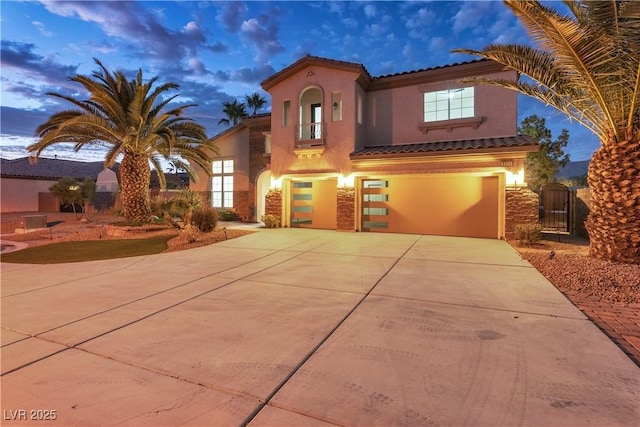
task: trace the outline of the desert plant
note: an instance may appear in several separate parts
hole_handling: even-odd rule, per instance
[[[522,224],[517,224],[514,229],[514,233],[520,244],[524,244],[531,245],[535,244],[542,239],[542,228],[540,224],[534,223],[526,223]]]
[[[208,207],[203,207],[194,211],[191,218],[191,224],[195,227],[202,232],[207,233],[213,231],[216,227],[218,219],[218,213],[214,208],[206,206]]]
[[[238,213],[234,211],[224,209],[226,210],[219,210],[218,213],[218,219],[221,221],[240,221],[241,219]]]
[[[120,156],[121,199],[125,218],[149,224],[152,220],[149,191],[152,164],[157,172],[161,187],[166,189],[166,180],[161,167],[161,159],[171,161],[189,174],[191,179],[197,179],[196,170],[190,165],[194,163],[210,174],[211,155],[219,150],[207,136],[205,128],[183,115],[185,110],[194,105],[186,104],[170,109],[165,109],[178,95],[164,96],[167,91],[179,88],[177,83],[165,83],[154,88],[158,76],[144,82],[140,69],[135,79],[129,80],[122,71],[112,73],[96,58],[95,63],[101,68],[90,76],[78,75],[69,79],[83,86],[90,98],[81,101],[73,97],[56,93],[47,94],[72,103],[76,109],[68,109],[54,114],[35,130],[39,140],[26,149],[38,156],[47,148],[58,143],[73,143],[76,152],[86,146],[108,147],[104,165],[111,167]]]
[[[186,225],[191,224],[191,219],[193,212],[201,208],[203,204],[202,196],[199,193],[188,188],[186,188],[181,191],[179,195],[171,199],[173,204],[173,208],[182,218],[184,224]]]
[[[517,81],[479,78],[466,80],[505,87],[537,99],[557,109],[586,127],[599,137],[601,144],[591,159],[588,176],[591,198],[590,213],[586,223],[590,241],[590,254],[598,258],[629,263],[640,263],[640,198],[637,184],[640,180],[640,39],[640,2],[628,0],[610,1],[587,1],[565,0],[564,5],[565,12],[557,11],[537,1],[504,0],[506,4],[527,30],[535,46],[491,44],[480,51],[456,48],[455,52],[465,53],[496,61],[518,72],[520,77]]]
[[[80,205],[83,206],[83,211],[86,211],[86,202],[91,199],[95,193],[96,189],[96,183],[90,178],[85,178],[83,182],[79,183],[73,178],[69,177],[65,177],[60,179],[57,183],[50,187],[50,191],[59,201],[62,205],[70,204],[77,220],[78,218],[78,214],[76,210],[76,205]]]
[[[271,214],[267,214],[262,217],[262,221],[264,222],[266,228],[280,228],[281,226],[281,220],[279,216]]]

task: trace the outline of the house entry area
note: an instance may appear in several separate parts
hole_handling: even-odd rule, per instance
[[[422,176],[387,177],[361,180],[361,231],[428,234],[437,235],[492,238],[498,238],[499,210],[499,180],[497,176],[457,176],[432,175]]]
[[[306,228],[329,229],[336,229],[337,225],[336,211],[337,209],[337,179],[329,179],[321,180],[295,180],[291,182],[291,227]]]

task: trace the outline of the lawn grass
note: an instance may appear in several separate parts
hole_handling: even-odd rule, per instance
[[[0,255],[0,262],[15,263],[42,264],[49,264],[79,262],[146,255],[162,253],[168,247],[167,242],[175,236],[166,235],[145,239],[129,239],[64,242],[34,247]]]

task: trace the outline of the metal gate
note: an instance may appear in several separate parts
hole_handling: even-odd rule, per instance
[[[571,216],[571,202],[570,191],[565,185],[557,183],[551,183],[543,186],[540,194],[539,213],[539,217],[542,228],[546,231],[563,232],[570,232],[571,228],[570,220]]]

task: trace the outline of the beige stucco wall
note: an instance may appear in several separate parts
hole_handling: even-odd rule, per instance
[[[298,172],[312,172],[341,171],[348,173],[350,169],[349,154],[355,150],[356,120],[356,79],[360,76],[357,72],[326,68],[319,66],[308,66],[289,78],[269,89],[272,98],[271,161],[271,169],[274,176],[279,176],[285,173]],[[317,88],[322,94],[322,119],[326,125],[325,132],[326,149],[322,156],[311,158],[298,158],[294,152],[295,139],[297,130],[300,99],[305,90],[312,87]],[[336,93],[342,93],[342,120],[333,121],[332,96]],[[283,119],[283,104],[287,99],[291,104],[286,128]]]
[[[39,193],[44,192],[49,192],[49,188],[56,183],[56,181],[44,180],[36,180],[5,178],[0,178],[0,212],[37,212],[39,209]]]
[[[417,126],[424,124],[424,93],[441,90],[473,86],[461,83],[457,80],[447,80],[424,84],[369,92],[367,100],[367,121],[365,145],[370,146],[458,140],[507,136],[514,136],[517,132],[517,95],[514,91],[486,85],[474,85],[475,117],[483,117],[483,121],[476,130],[469,126],[450,129],[439,129],[429,130],[425,135]],[[490,78],[515,79],[516,73],[511,71],[484,75]]]
[[[214,159],[234,159],[234,191],[248,191],[249,187],[249,130],[245,127],[220,136],[215,142],[220,151],[220,155],[214,155]],[[212,180],[201,168],[196,167],[198,179],[197,182],[190,183],[190,189],[202,192],[211,192]]]
[[[416,143],[468,139],[514,136],[517,132],[517,94],[512,91],[487,85],[476,85],[474,97],[475,107],[475,117],[482,118],[481,124],[475,128],[471,126],[456,127],[449,129],[429,129],[426,133],[419,127],[424,124],[424,93],[449,88],[455,88],[469,85],[460,83],[457,77],[448,79],[439,73],[436,81],[430,82],[428,75],[420,76],[416,82],[407,86],[396,84],[384,89],[373,87],[366,91],[358,82],[359,73],[354,70],[346,70],[311,64],[268,89],[272,99],[272,148],[271,167],[273,175],[277,177],[286,174],[337,172],[347,175],[353,171],[348,155],[357,149],[367,146]],[[308,88],[315,88],[322,94],[323,120],[326,125],[325,134],[325,151],[319,156],[296,155],[294,151],[301,97]],[[332,93],[342,93],[342,121],[332,121]],[[489,72],[484,77],[507,79],[516,79],[516,73],[511,71]],[[283,120],[283,104],[286,100],[291,103],[287,120]],[[303,120],[308,120],[308,113]]]

